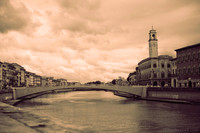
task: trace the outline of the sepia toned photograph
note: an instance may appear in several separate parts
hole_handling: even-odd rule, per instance
[[[200,133],[200,0],[0,0],[0,133]]]

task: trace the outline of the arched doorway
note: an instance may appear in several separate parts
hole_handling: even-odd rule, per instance
[[[164,87],[165,83],[163,80],[161,83],[161,87]]]
[[[174,79],[174,88],[176,88],[176,79]]]
[[[192,82],[190,80],[188,84],[190,88],[191,86],[192,88]]]
[[[153,84],[153,86],[157,86],[157,81],[154,81]]]

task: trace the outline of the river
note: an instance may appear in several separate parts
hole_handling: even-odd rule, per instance
[[[79,92],[74,92],[51,94],[45,95],[29,100],[22,102],[18,106],[38,115],[42,117],[44,116],[49,118],[61,125],[67,127],[65,128],[77,129],[81,132],[88,133],[121,133],[200,133],[200,106],[198,105],[177,104],[171,103],[158,102],[139,100],[131,100],[113,95],[114,94],[110,92],[96,91],[81,91]]]

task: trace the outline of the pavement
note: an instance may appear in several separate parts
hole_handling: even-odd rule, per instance
[[[0,133],[18,133],[22,132],[21,133],[25,132],[30,133],[36,133],[36,131],[24,125],[24,124],[17,121],[2,113],[0,113],[0,119],[1,117],[0,126]]]
[[[0,133],[72,133],[83,132],[79,130],[78,129],[62,127],[62,126],[58,124],[54,121],[52,121],[45,117],[38,116],[20,108],[16,107],[0,102]]]
[[[0,133],[21,133],[25,132],[30,133],[36,133],[37,131],[29,127],[23,123],[20,122],[10,117],[9,114],[15,113],[17,113],[15,114],[20,113],[16,107],[15,109],[10,107],[10,106],[0,102],[0,119],[1,117],[0,126]]]

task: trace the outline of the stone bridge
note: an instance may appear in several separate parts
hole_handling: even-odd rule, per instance
[[[92,85],[88,86],[84,85],[79,85],[81,86],[63,86],[45,87],[36,87],[32,88],[30,87],[26,88],[24,87],[18,88],[14,88],[13,91],[13,98],[14,100],[19,99],[27,99],[39,96],[40,95],[41,95],[54,92],[60,92],[77,91],[110,91],[114,93],[116,95],[123,97],[132,98],[136,98],[140,97],[145,98],[147,94],[147,87],[145,86],[114,86],[96,85]]]

